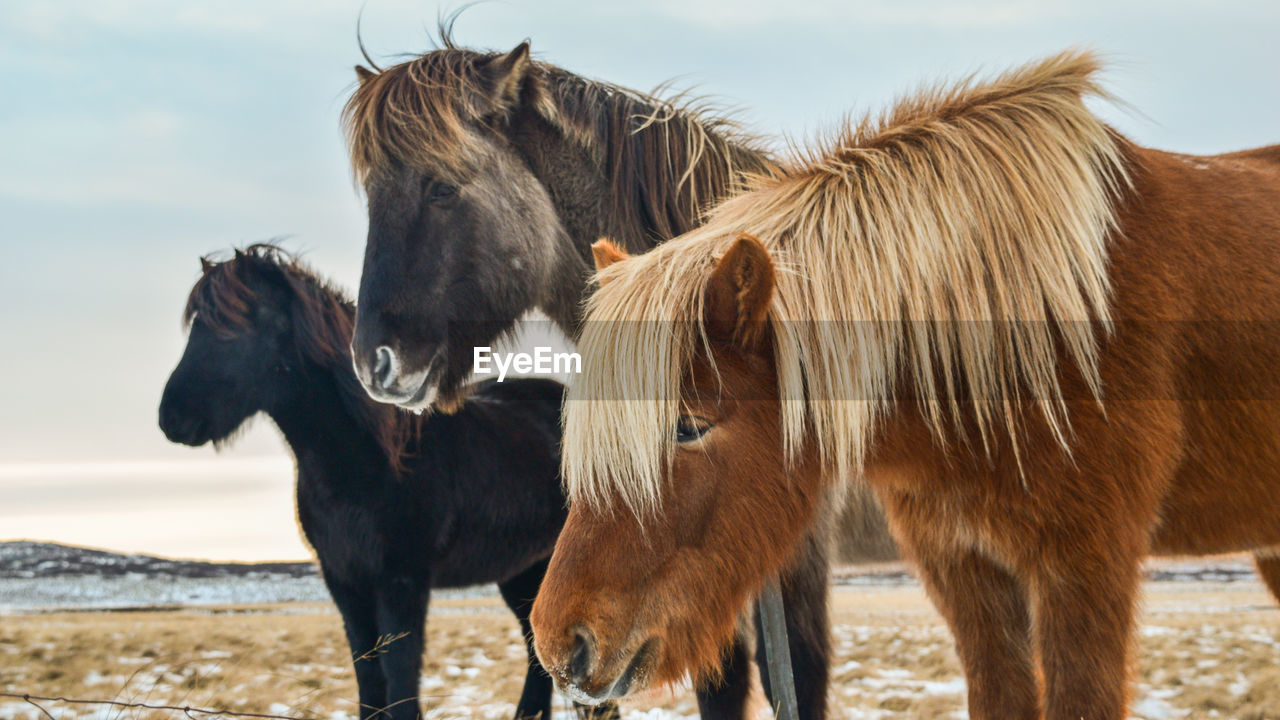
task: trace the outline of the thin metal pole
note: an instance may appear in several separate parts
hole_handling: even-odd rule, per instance
[[[765,649],[765,657],[774,703],[774,712],[776,720],[798,720],[798,709],[784,607],[779,581],[775,578],[766,585],[758,603]]]

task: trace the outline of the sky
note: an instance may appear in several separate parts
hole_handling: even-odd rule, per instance
[[[365,226],[363,200],[352,183],[338,124],[339,108],[353,87],[357,17],[369,52],[383,64],[429,49],[437,16],[461,5],[401,0],[232,0],[196,4],[159,0],[7,1],[0,5],[0,419],[0,538],[33,538],[173,556],[245,560],[307,558],[294,518],[291,461],[271,423],[262,418],[231,448],[220,452],[169,445],[155,424],[160,392],[186,341],[178,317],[203,254],[278,236],[323,272],[353,290],[358,281]],[[747,126],[764,137],[804,141],[853,113],[876,110],[923,83],[1008,67],[1073,46],[1093,47],[1110,59],[1104,82],[1129,107],[1097,106],[1106,119],[1141,144],[1184,152],[1212,153],[1280,142],[1280,4],[1272,0],[1086,0],[1037,2],[942,0],[649,0],[642,2],[507,0],[467,8],[455,26],[455,39],[466,46],[506,50],[528,38],[537,57],[590,77],[647,90],[669,80],[733,106]]]

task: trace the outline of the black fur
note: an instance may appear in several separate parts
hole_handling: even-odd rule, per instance
[[[160,407],[160,426],[171,441],[196,446],[225,440],[252,415],[263,411],[279,426],[297,461],[297,515],[344,622],[359,687],[362,718],[419,718],[418,685],[430,588],[496,583],[531,644],[528,615],[567,510],[558,477],[559,414],[563,387],[551,381],[531,379],[484,384],[455,415],[432,415],[420,420],[367,398],[357,381],[346,352],[354,308],[290,258],[270,246],[256,246],[225,263],[208,265],[189,302],[190,336],[183,357],[169,379]],[[516,718],[550,717],[552,682],[536,660],[530,643],[528,671]]]

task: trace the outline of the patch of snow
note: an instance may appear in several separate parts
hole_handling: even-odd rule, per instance
[[[964,694],[966,691],[966,684],[962,677],[951,681],[925,681],[923,687],[925,693],[933,695],[941,695]]]
[[[1170,720],[1187,716],[1189,711],[1178,710],[1165,700],[1157,697],[1148,696],[1132,704],[1131,711],[1134,716],[1133,720]]]

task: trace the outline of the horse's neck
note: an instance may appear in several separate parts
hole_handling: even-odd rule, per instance
[[[511,138],[515,148],[547,191],[567,238],[565,245],[558,248],[550,287],[545,288],[539,306],[568,337],[578,337],[582,316],[581,304],[593,266],[590,245],[602,236],[616,237],[617,233],[612,226],[612,191],[601,166],[583,147],[568,140],[537,113],[527,109],[513,121]]]
[[[619,229],[612,227],[613,201],[610,183],[600,163],[581,145],[568,139],[535,111],[526,108],[512,124],[512,142],[535,175],[547,190],[556,209],[561,223],[570,236],[576,253],[585,258],[590,258],[590,245],[601,237],[617,233]],[[631,237],[617,237],[622,242]]]
[[[547,190],[571,244],[556,261],[558,266],[554,275],[556,286],[548,289],[543,309],[568,336],[577,338],[582,318],[582,301],[593,264],[590,245],[602,237],[607,237],[631,249],[647,249],[667,238],[661,236],[655,227],[645,224],[635,224],[618,217],[616,191],[600,157],[595,156],[580,144],[568,138],[534,110],[526,108],[512,121],[511,140],[534,174]],[[765,163],[746,147],[733,145],[734,152],[749,163]],[[697,223],[690,217],[687,230]],[[720,194],[728,188],[717,188]]]
[[[362,412],[359,403],[373,403],[368,397],[352,398],[349,383],[343,383],[338,370],[310,365],[296,369],[280,381],[292,386],[279,394],[280,400],[266,411],[280,429],[298,461],[300,472],[304,465],[324,468],[324,477],[341,482],[379,479],[390,472],[390,462],[376,440],[371,424],[375,421],[376,412]]]

